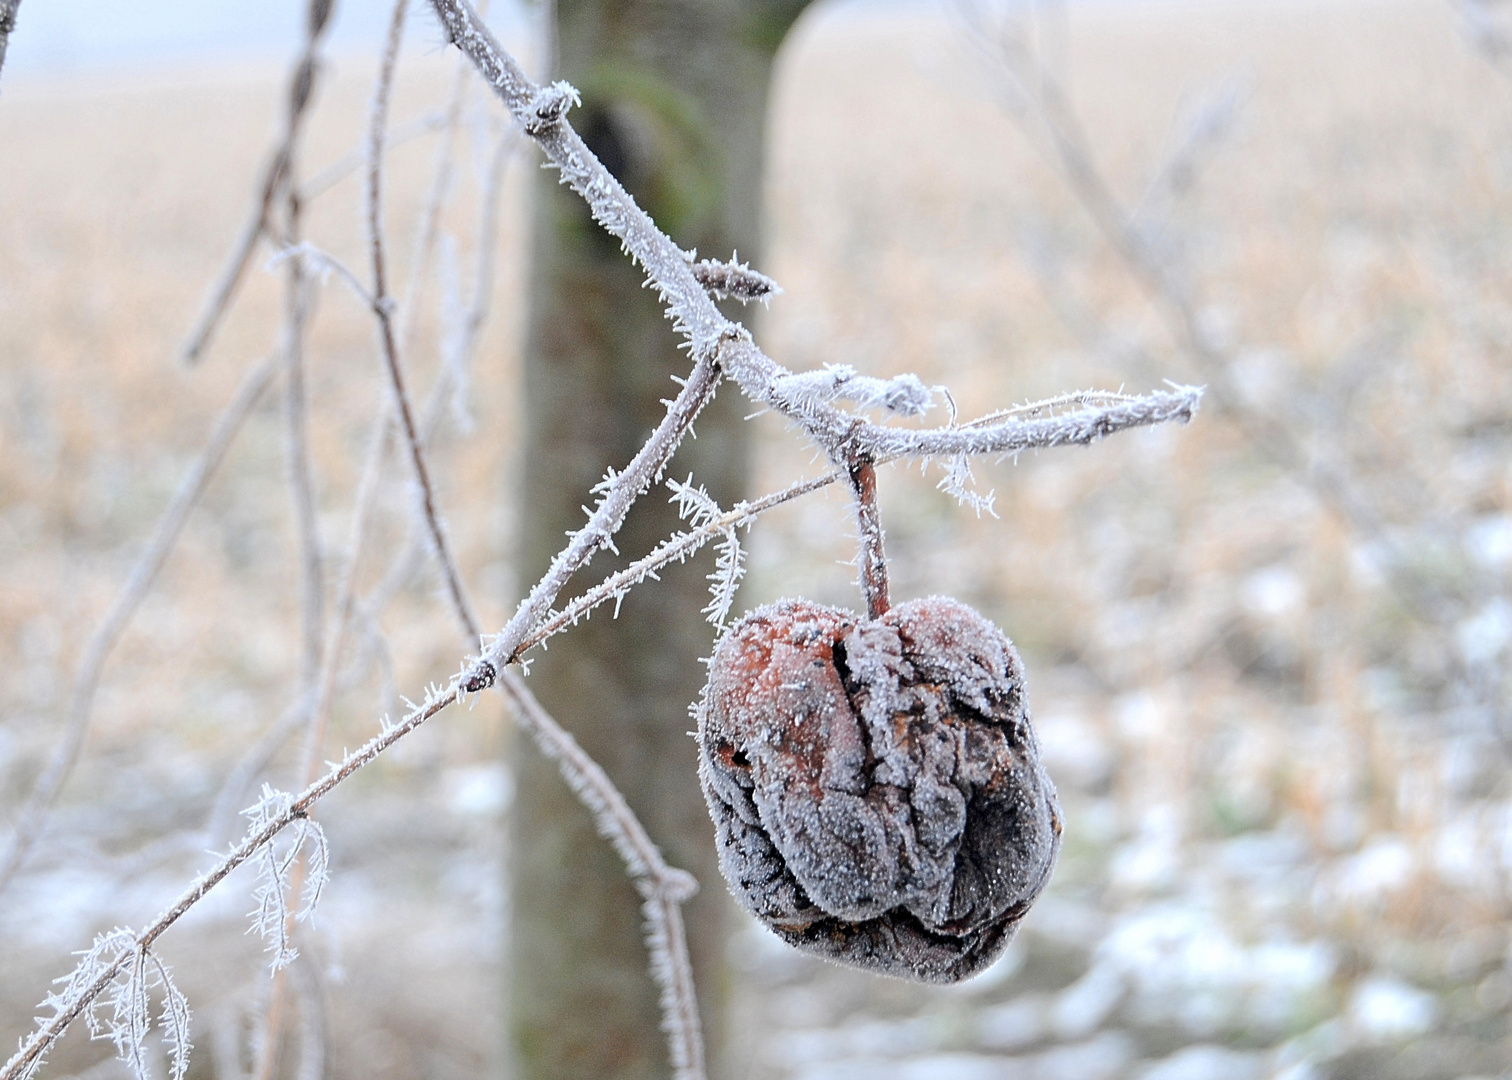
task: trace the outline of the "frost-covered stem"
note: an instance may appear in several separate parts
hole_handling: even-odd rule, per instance
[[[426,466],[418,432],[406,393],[393,317],[393,303],[387,292],[386,262],[382,216],[382,156],[388,109],[408,0],[396,0],[371,111],[366,198],[366,215],[373,273],[373,307],[379,326],[380,344],[394,394],[394,402],[402,437],[407,447],[419,492],[422,513],[444,574],[444,585],[454,606],[467,607],[467,602],[452,560],[436,506],[435,492]]]
[[[430,0],[452,40],[464,52],[573,189],[586,200],[596,222],[621,241],[630,255],[643,266],[669,311],[677,330],[688,338],[696,358],[717,351],[721,371],[735,379],[748,396],[796,421],[836,464],[844,465],[856,455],[884,458],[908,455],[1010,453],[1035,446],[1088,441],[1110,431],[1098,431],[1085,438],[1047,436],[1043,427],[1033,433],[1019,430],[1027,425],[1014,421],[968,433],[955,428],[906,430],[869,423],[792,387],[791,373],[761,352],[746,331],[721,313],[698,280],[685,253],[660,230],[586,146],[564,117],[576,93],[562,83],[541,89],[528,78],[464,0]],[[1183,389],[1187,402],[1163,419],[1188,419],[1201,391]],[[1151,395],[1139,423],[1162,422],[1153,418],[1161,409],[1162,395]],[[506,651],[515,642],[504,640]]]
[[[770,509],[834,483],[849,479],[847,469],[837,469],[752,501],[743,502],[697,528],[668,538],[642,559],[608,577],[544,619],[521,639],[512,655],[519,656],[576,623],[600,605],[615,600],[670,563],[684,561],[708,543],[738,527],[745,526]],[[1072,413],[1045,418],[1032,427],[1019,420],[1016,430],[1021,440],[1005,448],[1005,453],[1072,443],[1084,443],[1127,428],[1190,418],[1201,392],[1185,388],[1181,391],[1144,396],[1073,394],[1007,412],[985,424],[963,424],[958,431],[1000,428],[1003,419],[1069,402],[1095,402]],[[917,454],[904,443],[898,452],[877,458],[878,464]],[[1109,396],[1112,403],[1101,403]]]
[[[9,37],[15,27],[20,0],[0,0],[0,72],[3,68]]]
[[[284,132],[265,169],[258,197],[228,260],[182,350],[182,360],[190,365],[202,358],[244,279],[259,240],[269,233],[271,214],[279,192],[290,184],[290,168],[311,100],[319,67],[318,49],[330,21],[334,0],[312,0],[307,7],[304,48],[290,77]]]
[[[480,198],[477,261],[471,299],[456,349],[439,373],[423,406],[420,424],[422,447],[430,448],[447,412],[448,402],[464,391],[466,378],[481,332],[490,312],[495,261],[498,212],[506,168],[516,141],[515,132],[507,131],[501,136],[490,163]],[[365,598],[364,606],[373,611],[381,610],[391,595],[404,585],[417,559],[417,546],[424,543],[419,534],[428,530],[426,523],[412,516],[410,533],[404,545],[393,558],[382,580]]]
[[[148,545],[112,605],[83,648],[71,690],[62,737],[25,806],[16,814],[14,832],[0,860],[0,892],[9,883],[41,832],[52,804],[76,763],[90,723],[94,698],[105,662],[151,588],[176,543],[189,516],[203,494],[249,412],[268,387],[278,366],[271,358],[253,368],[216,421],[202,453],[183,478]]]
[[[44,1026],[32,1034],[0,1072],[0,1080],[16,1080],[43,1054],[128,963],[136,950],[148,947],[226,877],[272,841],[287,825],[304,816],[327,794],[399,740],[457,700],[460,688],[456,680],[447,688],[436,693],[406,714],[402,721],[385,730],[329,768],[327,772],[292,799],[286,809],[269,820],[265,826],[243,840],[211,870],[199,878],[133,940],[133,947],[124,949],[115,960],[104,966],[95,981],[83,989]]]
[[[669,406],[667,416],[601,498],[583,529],[573,534],[567,546],[556,557],[501,632],[488,643],[478,661],[499,671],[518,658],[527,635],[546,619],[553,602],[572,575],[590,560],[594,553],[611,542],[636,499],[660,476],[668,460],[714,393],[720,375],[713,355],[701,354],[680,393]]]
[[[650,924],[652,970],[663,990],[664,1019],[678,1080],[701,1080],[704,1074],[702,1037],[680,905],[698,889],[692,875],[668,865],[624,798],[600,766],[577,743],[545,710],[514,668],[508,668],[498,680],[518,719],[532,735],[543,754],[556,763],[577,796],[590,809],[601,834],[611,841],[646,900],[644,911]]]
[[[304,353],[312,284],[306,274],[303,259],[289,259],[286,274],[285,319],[283,349],[286,463],[294,511],[300,572],[302,650],[300,686],[306,693],[314,684],[320,667],[324,614],[323,558],[309,449],[308,408]],[[291,184],[287,200],[287,229],[289,241],[298,243],[301,225],[301,203]],[[291,154],[290,171],[292,178],[293,158]]]
[[[858,554],[859,581],[866,601],[869,619],[880,619],[890,608],[883,531],[877,501],[877,483],[875,465],[869,458],[860,457],[848,465],[847,473],[854,500],[860,548]]]
[[[798,482],[780,491],[754,501],[742,502],[723,514],[690,531],[676,534],[659,544],[651,553],[576,597],[559,612],[552,613],[523,639],[517,650],[518,656],[573,625],[596,608],[623,595],[667,565],[686,560],[707,544],[752,521],[762,513],[776,506],[839,481],[846,475],[842,470],[836,470],[814,478]]]

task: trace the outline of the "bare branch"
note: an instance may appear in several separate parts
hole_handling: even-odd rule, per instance
[[[460,580],[457,576],[436,505],[434,489],[427,470],[420,439],[405,390],[391,303],[388,297],[382,219],[381,163],[392,81],[408,0],[397,0],[373,104],[369,137],[369,161],[366,192],[366,215],[372,263],[374,308],[378,318],[380,343],[390,379],[401,433],[409,450],[427,526],[444,573],[444,584],[454,606],[461,610],[468,606]]]
[[[204,355],[241,285],[259,240],[269,233],[271,212],[279,193],[290,184],[290,165],[313,94],[319,69],[318,48],[329,24],[332,5],[331,0],[313,0],[307,11],[305,46],[290,76],[284,132],[265,169],[258,197],[228,260],[183,348],[182,358],[185,363],[194,364]]]

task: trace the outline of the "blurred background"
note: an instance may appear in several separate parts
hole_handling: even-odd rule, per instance
[[[1421,0],[1134,0],[1061,4],[817,3],[799,20],[779,53],[769,115],[765,270],[787,290],[752,320],[768,354],[796,370],[833,362],[947,386],[962,417],[1079,388],[1150,390],[1166,379],[1209,386],[1205,410],[1190,424],[974,467],[986,514],[938,489],[943,472],[893,465],[880,475],[896,598],[949,592],[993,618],[1024,652],[1038,731],[1068,822],[1057,875],[1000,964],[956,988],[920,988],[835,968],[792,952],[740,915],[727,945],[728,1077],[1151,1080],[1497,1077],[1512,1071],[1512,600],[1512,278],[1512,55],[1498,6]],[[27,0],[0,79],[0,811],[15,817],[57,744],[78,659],[245,371],[277,347],[283,283],[261,254],[211,353],[191,370],[177,355],[245,219],[280,120],[300,5],[211,17],[207,6],[122,15]],[[277,393],[258,403],[105,671],[83,753],[37,848],[0,896],[0,1038],[21,1037],[41,997],[96,931],[149,920],[240,827],[254,776],[292,787],[295,747],[258,762],[254,751],[288,705],[299,660],[297,562]],[[324,803],[334,879],[303,949],[300,1021],[332,1077],[499,1075],[512,732],[497,700],[483,699],[408,738]],[[486,625],[501,626],[517,595],[519,387],[534,151],[512,152],[492,229],[478,228],[503,127],[497,107],[469,84],[433,264],[436,286],[412,307],[417,394],[448,370],[447,336],[479,279],[490,298],[473,366],[437,399],[436,471],[451,536]],[[411,538],[405,477],[391,468],[362,578],[367,594],[332,716],[329,757],[457,667],[457,635]],[[269,984],[259,941],[244,935],[252,882],[232,879],[160,943],[196,1013],[195,1076],[238,1076]],[[310,347],[311,451],[323,534],[343,538],[381,382],[368,313],[335,281],[320,294]],[[307,143],[307,233],[339,257],[363,265],[356,172],[383,13],[341,9]],[[388,204],[397,291],[413,268],[456,59],[425,12],[412,14],[394,109]],[[740,608],[788,594],[856,607],[849,508],[823,492],[757,523]],[[820,468],[783,424],[753,420],[758,494]],[[47,1075],[127,1075],[79,1030],[54,1053]],[[490,18],[510,46],[539,59],[543,12],[500,7]],[[498,244],[492,277],[479,272],[479,236]]]

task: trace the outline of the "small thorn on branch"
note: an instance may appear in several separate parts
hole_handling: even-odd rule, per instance
[[[766,300],[782,292],[781,287],[771,278],[754,270],[748,265],[736,261],[702,260],[691,265],[694,278],[717,300],[733,298],[745,303],[754,300]]]

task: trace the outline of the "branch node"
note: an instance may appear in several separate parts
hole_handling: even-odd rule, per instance
[[[526,133],[533,138],[539,138],[549,129],[559,123],[571,107],[581,104],[581,95],[571,84],[559,80],[541,88],[530,104],[531,117],[524,125]]]

